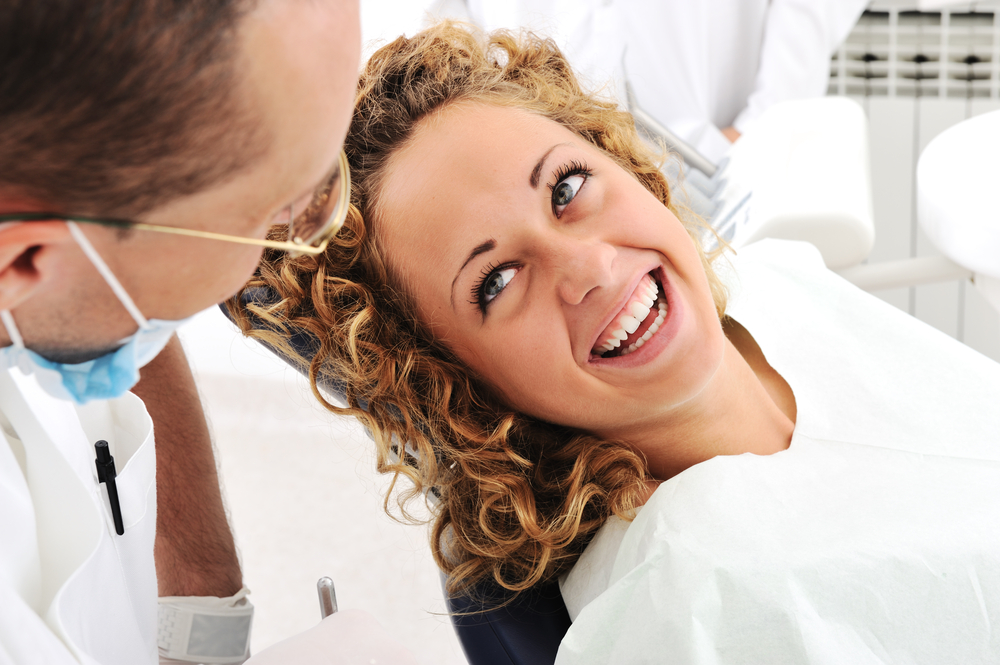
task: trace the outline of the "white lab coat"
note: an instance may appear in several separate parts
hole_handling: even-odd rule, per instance
[[[568,57],[576,72],[595,87],[612,80],[612,92],[624,102],[623,83],[627,75],[640,106],[711,160],[718,163],[730,144],[720,130],[731,125],[743,133],[764,110],[778,101],[823,96],[826,91],[832,53],[852,27],[869,0],[528,0],[466,0],[465,17],[486,29],[526,27],[553,37]],[[462,5],[456,0],[440,1],[436,15],[462,17]]]
[[[85,663],[138,665],[157,663],[156,627],[157,589],[153,552],[156,519],[155,464],[152,422],[142,402],[134,394],[80,406],[48,396],[31,376],[14,369],[0,371],[0,615],[0,663]],[[114,456],[125,534],[116,535],[106,489],[97,479],[94,442],[106,439]]]

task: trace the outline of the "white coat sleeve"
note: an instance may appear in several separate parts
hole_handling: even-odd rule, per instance
[[[824,96],[829,79],[830,57],[852,28],[870,0],[770,0],[755,85],[746,105],[732,124],[741,134],[770,106],[781,101]]]

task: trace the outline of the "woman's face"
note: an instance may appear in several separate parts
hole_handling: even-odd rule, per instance
[[[412,141],[392,157],[386,172],[377,231],[387,259],[417,303],[418,315],[437,339],[502,394],[512,408],[550,422],[584,429],[600,436],[629,440],[671,415],[705,388],[723,359],[724,337],[698,252],[681,222],[632,176],[594,146],[557,123],[524,110],[473,103],[455,104],[420,122]]]

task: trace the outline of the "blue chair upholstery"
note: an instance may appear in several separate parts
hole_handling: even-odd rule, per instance
[[[477,586],[466,595],[446,598],[452,622],[470,665],[550,665],[554,663],[560,642],[571,622],[556,582],[540,585],[519,595],[505,606],[503,601],[510,597],[508,592],[488,579]],[[318,340],[304,331],[291,336],[290,345],[305,359],[313,357],[318,349]],[[244,302],[266,303],[275,301],[274,295],[262,289],[244,293]],[[339,397],[344,395],[343,385],[332,379],[324,379],[320,385],[324,390]],[[267,344],[261,344],[303,373],[305,368]],[[225,305],[220,305],[224,315],[233,320]],[[255,328],[265,328],[263,322],[254,321]]]
[[[507,606],[501,603],[509,594],[490,579],[478,585],[468,595],[446,598],[452,622],[470,665],[551,665],[555,660],[561,640],[567,631],[571,622],[556,582],[539,585],[517,596]]]

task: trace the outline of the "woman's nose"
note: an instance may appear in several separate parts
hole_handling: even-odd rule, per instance
[[[595,239],[580,239],[564,236],[556,246],[556,288],[558,296],[567,304],[576,305],[583,301],[590,292],[598,288],[610,286],[613,266],[617,253],[616,249],[611,245]]]

